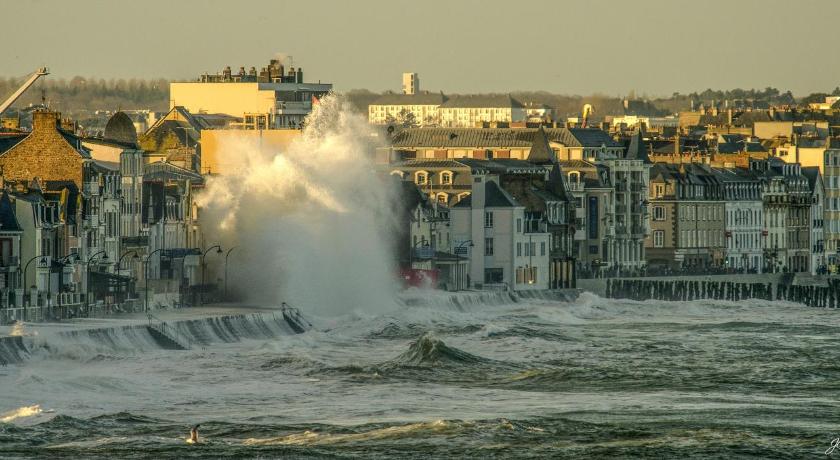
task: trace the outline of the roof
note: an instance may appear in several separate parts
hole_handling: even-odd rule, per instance
[[[467,168],[467,165],[459,161],[447,159],[412,159],[408,160],[405,160],[401,162],[392,163],[393,166],[425,168],[446,168],[450,169],[457,168]]]
[[[625,159],[636,160],[641,160],[645,163],[650,164],[651,162],[648,155],[647,146],[642,135],[641,129],[638,129],[631,138],[630,143],[625,156]]]
[[[617,142],[606,132],[600,129],[594,128],[564,128],[558,129],[547,130],[553,141],[561,143],[568,147],[599,147],[603,146],[610,147],[623,147]]]
[[[123,112],[118,111],[109,119],[106,125],[103,136],[104,139],[130,145],[136,145],[137,141],[137,135],[135,127],[130,117]]]
[[[14,134],[4,134],[0,135],[0,154],[8,150],[16,145],[30,133],[16,133]]]
[[[550,147],[547,135],[541,126],[534,137],[528,157],[529,162],[540,164],[549,164],[557,161],[555,152]]]
[[[203,183],[203,177],[199,174],[193,171],[186,169],[180,167],[164,161],[160,161],[152,163],[146,164],[144,168],[143,180],[161,180],[165,179],[190,180],[194,183]]]
[[[519,205],[511,195],[505,191],[494,181],[487,181],[485,184],[485,207],[514,207]],[[453,207],[460,208],[471,207],[472,197],[472,193],[456,203]]]
[[[457,96],[449,99],[440,105],[443,108],[495,108],[499,107],[510,108],[524,108],[524,105],[519,101],[515,99],[509,95],[486,95],[464,96]]]
[[[23,231],[16,217],[15,211],[7,192],[2,192],[2,196],[0,196],[0,231],[5,232],[16,232]]]
[[[815,191],[816,183],[820,176],[820,172],[819,167],[815,166],[809,167],[801,167],[801,173],[808,179],[809,187],[812,192]]]
[[[398,131],[392,138],[392,143],[395,148],[488,148],[492,147],[501,148],[531,148],[540,137],[545,137],[548,141],[562,144],[569,147],[599,147],[604,146],[614,148],[623,147],[613,139],[606,132],[596,128],[437,128],[408,128]]]
[[[467,158],[461,158],[458,162],[470,167],[472,171],[479,170],[484,170],[496,174],[545,174],[545,168],[525,160],[511,159],[499,159],[487,160]]]
[[[441,105],[449,99],[441,93],[419,93],[414,95],[402,94],[385,94],[374,100],[370,105]]]

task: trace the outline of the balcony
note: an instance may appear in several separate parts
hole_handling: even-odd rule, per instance
[[[98,182],[84,182],[83,186],[83,190],[85,194],[90,195],[100,195],[100,186]]]
[[[311,112],[312,108],[312,103],[309,101],[286,101],[284,102],[278,101],[276,105],[276,115],[305,115]]]
[[[568,183],[569,189],[570,191],[575,192],[580,192],[584,191],[584,184],[581,182],[570,182]]]
[[[141,247],[148,247],[148,240],[149,240],[148,236],[133,236],[131,237],[122,237],[122,245],[128,247],[132,247],[136,248]]]

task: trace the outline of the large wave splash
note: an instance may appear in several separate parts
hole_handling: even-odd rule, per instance
[[[241,138],[222,144],[224,155],[239,158],[242,167],[208,179],[206,189],[197,200],[204,210],[202,220],[206,241],[221,241],[224,247],[238,246],[230,261],[230,287],[247,300],[272,304],[288,301],[304,310],[330,315],[351,311],[380,312],[393,308],[395,287],[388,235],[393,224],[391,185],[376,174],[373,159],[375,133],[364,118],[353,111],[342,97],[329,95],[316,104],[301,134],[282,151]]]

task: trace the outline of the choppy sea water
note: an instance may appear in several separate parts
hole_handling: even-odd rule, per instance
[[[407,306],[386,315],[353,314],[335,318],[311,317],[316,329],[300,335],[254,319],[223,327],[209,323],[192,325],[196,346],[187,351],[162,350],[128,327],[113,333],[61,335],[40,331],[30,356],[21,363],[0,367],[0,457],[113,458],[317,457],[444,458],[485,457],[510,458],[804,458],[822,455],[840,433],[840,315],[835,310],[812,309],[788,303],[699,301],[681,303],[616,301],[585,295],[573,303],[537,300],[512,303],[503,299]],[[190,425],[201,423],[199,445],[185,444]]]

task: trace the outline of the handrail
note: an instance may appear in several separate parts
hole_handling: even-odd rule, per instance
[[[313,325],[308,321],[305,318],[300,312],[298,308],[292,306],[286,302],[281,302],[281,312],[288,312],[292,316],[295,321],[302,322],[309,327],[313,327]]]
[[[189,337],[178,329],[174,327],[169,327],[166,321],[164,321],[150,313],[147,313],[149,321],[149,326],[166,336],[186,349],[191,349],[192,344]]]

